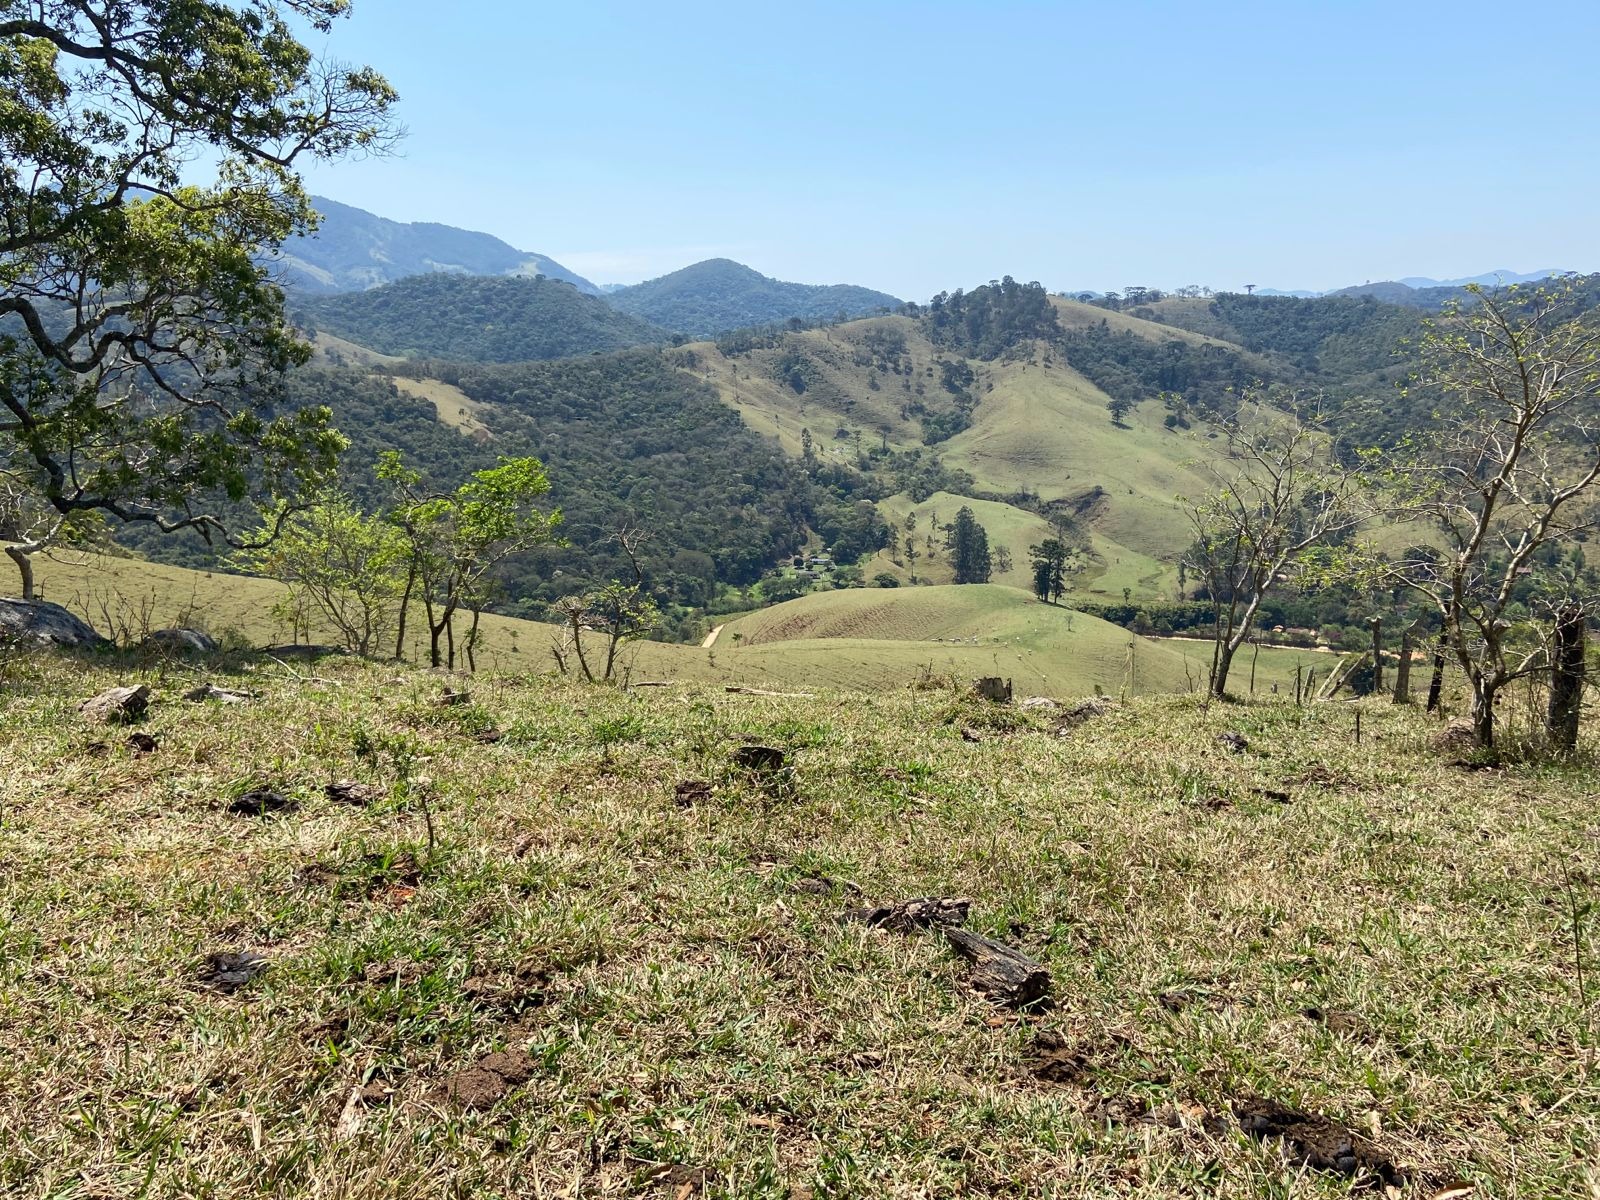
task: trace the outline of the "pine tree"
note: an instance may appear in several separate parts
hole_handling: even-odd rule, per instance
[[[952,527],[952,544],[955,572],[956,584],[987,583],[990,578],[992,563],[986,532],[969,507],[963,506],[958,512]]]

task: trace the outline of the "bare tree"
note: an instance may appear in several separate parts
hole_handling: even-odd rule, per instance
[[[1209,680],[1210,695],[1224,697],[1233,657],[1249,636],[1269,589],[1312,567],[1317,549],[1354,528],[1362,518],[1354,503],[1355,481],[1337,462],[1332,441],[1312,412],[1303,414],[1299,401],[1291,395],[1274,409],[1255,396],[1222,424],[1227,437],[1225,458],[1202,468],[1213,478],[1215,489],[1186,510],[1196,538],[1186,558],[1187,569],[1200,576],[1214,608],[1214,648]]]
[[[1495,743],[1495,698],[1513,681],[1551,668],[1547,639],[1517,628],[1519,594],[1545,576],[1540,549],[1596,526],[1598,511],[1590,491],[1600,475],[1600,329],[1592,315],[1579,317],[1579,298],[1568,282],[1529,291],[1513,287],[1493,293],[1471,286],[1472,297],[1429,324],[1422,341],[1423,363],[1417,381],[1442,397],[1434,425],[1392,457],[1387,474],[1398,516],[1420,522],[1430,529],[1429,541],[1389,566],[1393,578],[1417,592],[1440,615],[1443,645],[1465,674],[1471,691],[1471,717],[1478,743],[1487,748]],[[1552,597],[1551,610],[1568,610],[1574,597]]]
[[[563,635],[552,647],[552,655],[564,675],[568,669],[567,653],[574,654],[585,679],[593,684],[597,677],[583,645],[583,633],[598,633],[604,640],[604,658],[599,679],[608,682],[613,679],[619,650],[624,641],[646,635],[659,625],[659,610],[647,592],[639,553],[651,534],[640,527],[625,524],[611,536],[631,565],[632,582],[626,583],[614,580],[581,596],[565,597],[554,605],[563,625]]]

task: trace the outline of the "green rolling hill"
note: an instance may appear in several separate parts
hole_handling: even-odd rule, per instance
[[[388,355],[502,363],[552,359],[622,349],[664,340],[664,332],[565,282],[549,279],[471,276],[437,273],[414,276],[365,291],[303,299],[293,307],[296,318],[313,327]]]
[[[811,285],[779,281],[729,259],[711,259],[646,282],[606,293],[606,301],[619,310],[668,330],[692,336],[707,336],[733,329],[784,322],[794,317],[810,321],[859,316],[879,310],[900,307],[901,301],[888,294],[852,285]]]

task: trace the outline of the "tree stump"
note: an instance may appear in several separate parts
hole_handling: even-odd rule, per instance
[[[945,927],[945,936],[957,951],[972,963],[970,981],[976,989],[997,1004],[1019,1009],[1037,1005],[1048,999],[1051,986],[1050,974],[1044,966],[1006,945],[959,927]]]
[[[1571,752],[1576,746],[1585,674],[1586,617],[1583,608],[1576,604],[1568,604],[1557,611],[1554,629],[1552,659],[1552,673],[1547,712],[1547,728],[1553,745],[1556,749]]]
[[[1012,698],[1012,685],[1010,680],[997,677],[982,677],[974,681],[973,692],[980,698],[997,703],[1009,703]]]

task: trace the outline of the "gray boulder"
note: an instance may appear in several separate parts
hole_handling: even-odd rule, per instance
[[[208,654],[216,652],[219,648],[217,641],[204,632],[190,628],[176,627],[153,632],[145,637],[140,644],[141,648],[181,654]]]
[[[90,721],[111,725],[132,723],[142,718],[148,708],[151,692],[149,686],[141,685],[113,688],[79,704],[79,711]]]
[[[84,621],[62,606],[44,602],[0,598],[0,636],[11,638],[28,645],[74,648],[97,648],[109,645],[108,641]]]

